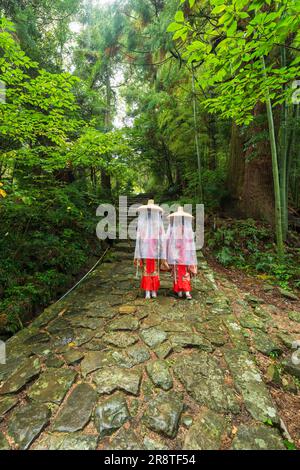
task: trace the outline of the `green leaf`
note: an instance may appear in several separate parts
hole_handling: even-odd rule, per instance
[[[177,11],[175,15],[175,21],[178,22],[184,22],[184,15],[182,11]]]
[[[173,38],[175,40],[179,38],[182,38],[180,39],[185,40],[187,36],[187,32],[186,28],[182,27],[182,28],[174,33]]]
[[[250,17],[248,16],[250,15],[246,12],[240,12],[239,15],[240,18],[243,19]]]
[[[176,23],[174,22],[170,24],[167,29],[167,32],[173,32],[178,30],[182,28],[182,24]]]
[[[300,61],[300,56],[296,57],[291,63],[291,66],[294,65],[298,64]]]
[[[233,21],[231,25],[227,30],[227,36],[233,36],[237,29],[237,21]]]
[[[285,440],[283,441],[285,446],[287,450],[297,450],[297,449],[294,443],[287,440]]]
[[[232,15],[227,11],[219,20],[219,25],[224,24],[232,20]]]
[[[225,10],[226,8],[226,4],[222,4],[217,6],[212,10],[212,12],[210,13],[214,14],[218,14]]]
[[[267,418],[264,422],[266,425],[273,426],[274,424],[271,418]]]

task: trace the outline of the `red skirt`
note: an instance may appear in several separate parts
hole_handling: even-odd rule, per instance
[[[143,274],[141,282],[141,288],[147,291],[158,291],[160,286],[160,281],[159,276],[157,270],[157,261],[154,259],[145,259],[147,260],[143,260]]]
[[[173,288],[174,292],[178,293],[179,292],[190,292],[191,290],[191,279],[190,274],[186,265],[178,265],[174,267],[173,272],[173,279],[174,277]],[[175,274],[175,268],[176,270],[176,277]]]

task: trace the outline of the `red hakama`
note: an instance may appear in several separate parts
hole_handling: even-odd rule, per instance
[[[173,288],[174,292],[178,293],[179,292],[190,292],[191,290],[191,278],[189,270],[188,272],[188,267],[185,265],[176,265],[173,269]],[[175,270],[176,268],[176,272],[175,274]]]
[[[158,291],[160,286],[160,281],[157,269],[157,260],[153,259],[147,259],[141,261],[141,265],[143,268],[143,274],[141,282],[141,288],[146,291]]]

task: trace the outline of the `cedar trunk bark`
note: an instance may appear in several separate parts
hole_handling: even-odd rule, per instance
[[[231,149],[228,168],[228,188],[236,209],[241,216],[263,221],[274,225],[274,196],[271,152],[268,139],[254,143],[244,152],[244,140],[237,126],[233,124],[231,140]],[[262,124],[254,123],[250,129],[251,136],[267,130],[267,122]],[[260,104],[256,108],[254,112],[256,116],[266,111],[264,105]]]
[[[111,68],[107,67],[106,74],[106,99],[105,122],[105,129],[108,133],[112,128],[111,101],[112,103],[112,92],[110,80],[110,69]],[[110,175],[106,170],[102,168],[101,171],[101,183],[102,189],[107,196],[110,197],[112,188],[111,187],[111,179]]]
[[[217,167],[217,145],[216,136],[217,132],[216,125],[215,115],[208,115],[207,128],[208,135],[209,139],[209,147],[208,164],[208,168],[211,170],[215,170]]]

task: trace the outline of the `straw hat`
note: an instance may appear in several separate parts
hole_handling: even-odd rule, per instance
[[[154,200],[150,199],[147,204],[148,205],[143,205],[138,208],[137,211],[144,210],[148,209],[155,210],[162,212],[163,212],[163,209],[158,206],[159,205],[154,204]]]
[[[177,217],[183,217],[194,218],[191,214],[184,211],[182,206],[179,206],[176,212],[173,213],[168,216],[168,218]]]

